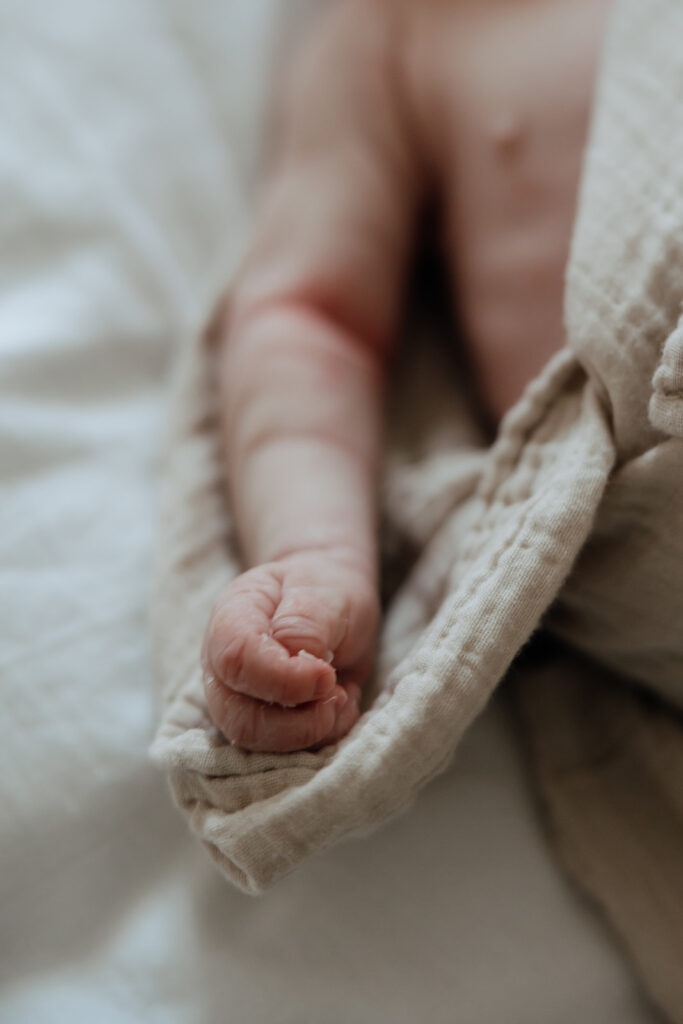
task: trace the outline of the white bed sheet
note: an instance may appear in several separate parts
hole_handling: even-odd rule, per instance
[[[545,850],[507,721],[494,704],[467,738],[454,767],[428,788],[413,810],[378,833],[327,852],[257,901],[228,888],[186,833],[146,752],[155,725],[145,622],[157,463],[162,442],[165,380],[172,351],[198,327],[219,287],[240,213],[235,184],[248,162],[250,119],[256,104],[268,0],[185,3],[181,0],[64,0],[60,4],[0,2],[0,593],[2,714],[0,724],[0,1021],[202,1024],[393,1022],[543,1024],[642,1024],[655,1020],[597,919],[566,884]]]

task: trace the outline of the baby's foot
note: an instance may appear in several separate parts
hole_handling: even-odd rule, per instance
[[[214,606],[204,642],[205,693],[211,718],[229,741],[251,750],[285,752],[335,742],[347,733],[359,716],[360,688],[368,676],[372,664],[380,604],[370,572],[327,551],[298,553],[248,570],[229,585]]]

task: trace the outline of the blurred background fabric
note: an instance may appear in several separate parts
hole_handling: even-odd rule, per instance
[[[523,768],[508,719],[494,702],[468,736],[452,768],[430,786],[410,812],[373,835],[336,847],[255,900],[229,888],[188,834],[147,754],[156,716],[148,665],[147,602],[154,533],[157,467],[163,446],[166,381],[174,352],[205,323],[244,230],[246,203],[278,4],[273,0],[117,0],[63,0],[62,4],[0,0],[0,740],[0,1021],[200,1024],[396,1022],[542,1024],[644,1024],[655,1020],[599,922],[553,865],[523,778]]]

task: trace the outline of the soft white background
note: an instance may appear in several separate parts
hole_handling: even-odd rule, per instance
[[[453,768],[429,787],[411,813],[369,838],[335,848],[256,901],[231,890],[189,838],[146,754],[155,724],[146,625],[157,466],[163,437],[165,381],[174,350],[198,328],[221,284],[243,207],[239,184],[249,168],[249,141],[265,54],[262,31],[274,6],[266,0],[146,0],[31,2],[0,0],[0,908],[0,1021],[201,1024],[399,1022],[474,1024],[644,1024],[652,1019],[600,924],[557,873],[538,828],[512,736],[500,708],[491,708],[468,737]]]

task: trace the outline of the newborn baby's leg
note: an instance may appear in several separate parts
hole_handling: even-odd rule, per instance
[[[252,750],[292,750],[339,739],[358,716],[359,689],[370,671],[378,616],[376,568],[376,483],[383,370],[395,323],[417,201],[417,182],[410,143],[395,96],[388,5],[368,5],[362,0],[345,0],[317,23],[286,91],[279,152],[257,225],[255,243],[228,302],[222,334],[221,369],[225,443],[231,502],[248,570],[226,589],[214,609],[204,645],[207,703],[212,716],[227,738]]]

